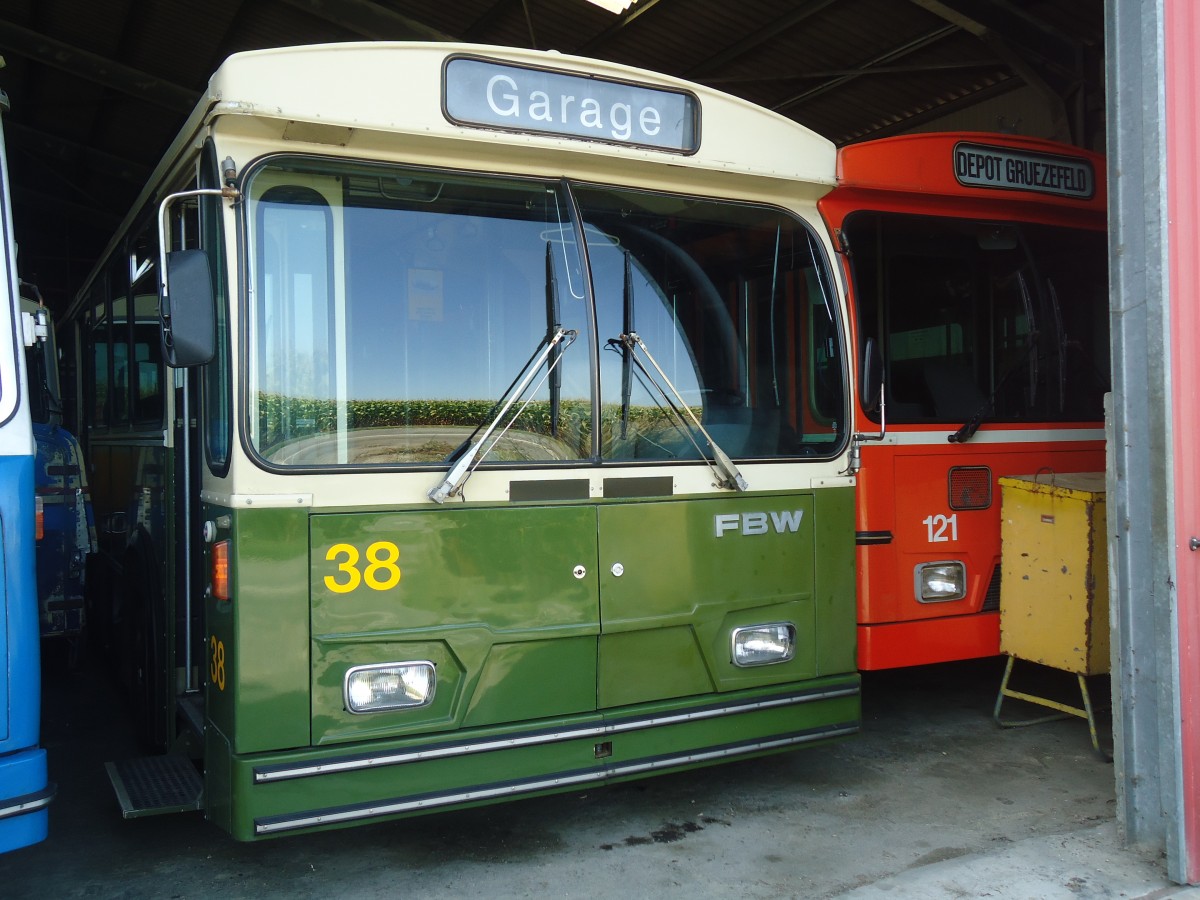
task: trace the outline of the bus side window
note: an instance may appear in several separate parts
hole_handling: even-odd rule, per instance
[[[129,406],[129,359],[127,338],[128,324],[126,313],[127,299],[118,297],[113,304],[113,340],[110,346],[113,370],[110,411],[112,425],[130,421]]]
[[[161,421],[163,413],[163,367],[157,325],[135,324],[134,337],[134,358],[136,369],[136,377],[134,397],[135,405],[135,417],[140,421]]]
[[[109,420],[111,425],[126,424],[131,421],[131,404],[130,339],[131,319],[129,307],[130,282],[131,274],[128,262],[116,256],[109,265],[109,282],[111,286],[111,328],[109,332],[109,353],[111,360],[112,381],[110,387]]]
[[[310,439],[309,450],[317,461],[328,464],[336,461],[337,444],[313,438],[333,432],[337,423],[333,379],[338,370],[331,258],[334,222],[328,203],[318,191],[308,187],[274,187],[265,192],[256,212],[264,238],[259,252],[259,296],[256,346],[259,393],[252,401],[257,408],[256,437],[269,458],[283,446]]]
[[[109,323],[105,278],[97,279],[91,310],[88,316],[87,347],[86,351],[88,358],[87,369],[89,377],[85,392],[93,414],[84,418],[95,428],[103,428],[109,424],[110,385],[109,346]]]
[[[131,244],[130,263],[132,284],[133,310],[131,355],[129,359],[129,376],[131,380],[132,418],[139,423],[160,423],[163,415],[163,367],[161,345],[159,338],[157,314],[158,295],[157,290],[158,247],[156,223],[152,218]]]
[[[60,372],[60,388],[64,427],[81,441],[85,442],[85,437],[80,426],[82,409],[79,405],[81,401],[79,381],[78,360],[79,351],[78,338],[80,327],[76,322],[60,327],[58,334],[58,345]]]

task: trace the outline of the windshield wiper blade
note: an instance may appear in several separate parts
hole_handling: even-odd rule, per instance
[[[736,491],[748,491],[749,485],[736,466],[705,429],[646,347],[636,332],[625,332],[618,339],[628,352],[629,357],[647,379],[659,392],[669,407],[683,424],[685,432],[702,457],[707,461],[717,478],[717,486]],[[687,428],[689,418],[692,426],[703,436],[712,454],[706,454]],[[661,380],[661,385],[645,367],[634,351],[636,346],[649,361]],[[664,389],[663,384],[670,390],[670,394]]]
[[[529,371],[534,360],[543,349],[549,346],[550,375],[551,435],[557,437],[561,398],[561,371],[557,369],[558,360],[564,347],[556,345],[555,337],[561,329],[559,296],[556,276],[553,267],[551,242],[546,243],[546,334],[527,362],[489,410],[487,416],[475,428],[444,460],[449,464],[456,462],[472,443],[486,423],[494,421],[495,414],[517,385],[522,375]]]
[[[487,456],[532,400],[533,396],[561,361],[562,352],[577,338],[578,331],[560,329],[548,340],[543,340],[540,350],[528,361],[502,398],[507,397],[499,411],[491,420],[483,431],[458,458],[443,481],[428,493],[429,500],[442,504],[448,497],[460,493],[475,466]],[[513,406],[526,394],[533,379],[553,354],[555,358],[540,381],[534,386],[532,394],[520,406],[486,449],[482,448]]]
[[[991,402],[988,401],[965,423],[956,431],[948,436],[947,440],[951,443],[963,443],[969,440],[977,432],[990,408]]]

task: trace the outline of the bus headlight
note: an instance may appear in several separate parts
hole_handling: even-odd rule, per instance
[[[732,635],[732,660],[735,666],[747,667],[788,661],[794,657],[796,629],[792,623],[773,623],[735,629]]]
[[[344,683],[344,699],[346,710],[357,714],[425,706],[432,701],[436,683],[435,665],[427,660],[359,666],[353,667],[346,672]]]
[[[966,595],[965,565],[958,561],[944,561],[917,565],[915,572],[915,594],[919,602],[939,602],[963,599]]]

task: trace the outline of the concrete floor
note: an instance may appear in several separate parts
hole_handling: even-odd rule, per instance
[[[919,885],[955,860],[995,855],[1059,835],[1084,834],[1107,854],[1115,808],[1113,766],[1093,752],[1084,720],[1074,719],[1001,730],[991,717],[1003,667],[998,659],[869,675],[865,678],[863,734],[847,740],[771,757],[595,790],[255,844],[234,843],[196,813],[122,821],[104,774],[103,762],[134,753],[123,713],[104,678],[91,671],[70,672],[47,657],[43,738],[59,793],[51,811],[51,837],[43,844],[0,857],[0,896],[71,898],[374,898],[415,896],[566,897],[625,896],[751,897],[934,896]],[[1091,863],[1062,889],[1070,897],[1162,896],[1113,886],[1132,868],[1130,884],[1161,883],[1162,861],[1129,856],[1120,875],[1107,874]],[[1020,873],[996,873],[994,889],[952,888],[944,896],[1052,896],[1039,891],[1004,893]],[[1005,717],[1033,712],[1006,700]]]

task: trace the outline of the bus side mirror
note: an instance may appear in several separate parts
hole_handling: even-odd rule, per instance
[[[860,393],[863,410],[869,414],[873,414],[878,411],[882,402],[883,382],[883,363],[882,354],[874,337],[866,340],[862,361],[862,367],[860,383]]]
[[[209,363],[215,356],[216,331],[215,318],[215,298],[212,286],[208,258],[203,250],[189,249],[167,253],[163,283],[160,289],[159,313],[163,354],[168,365],[174,368],[185,368]]]

